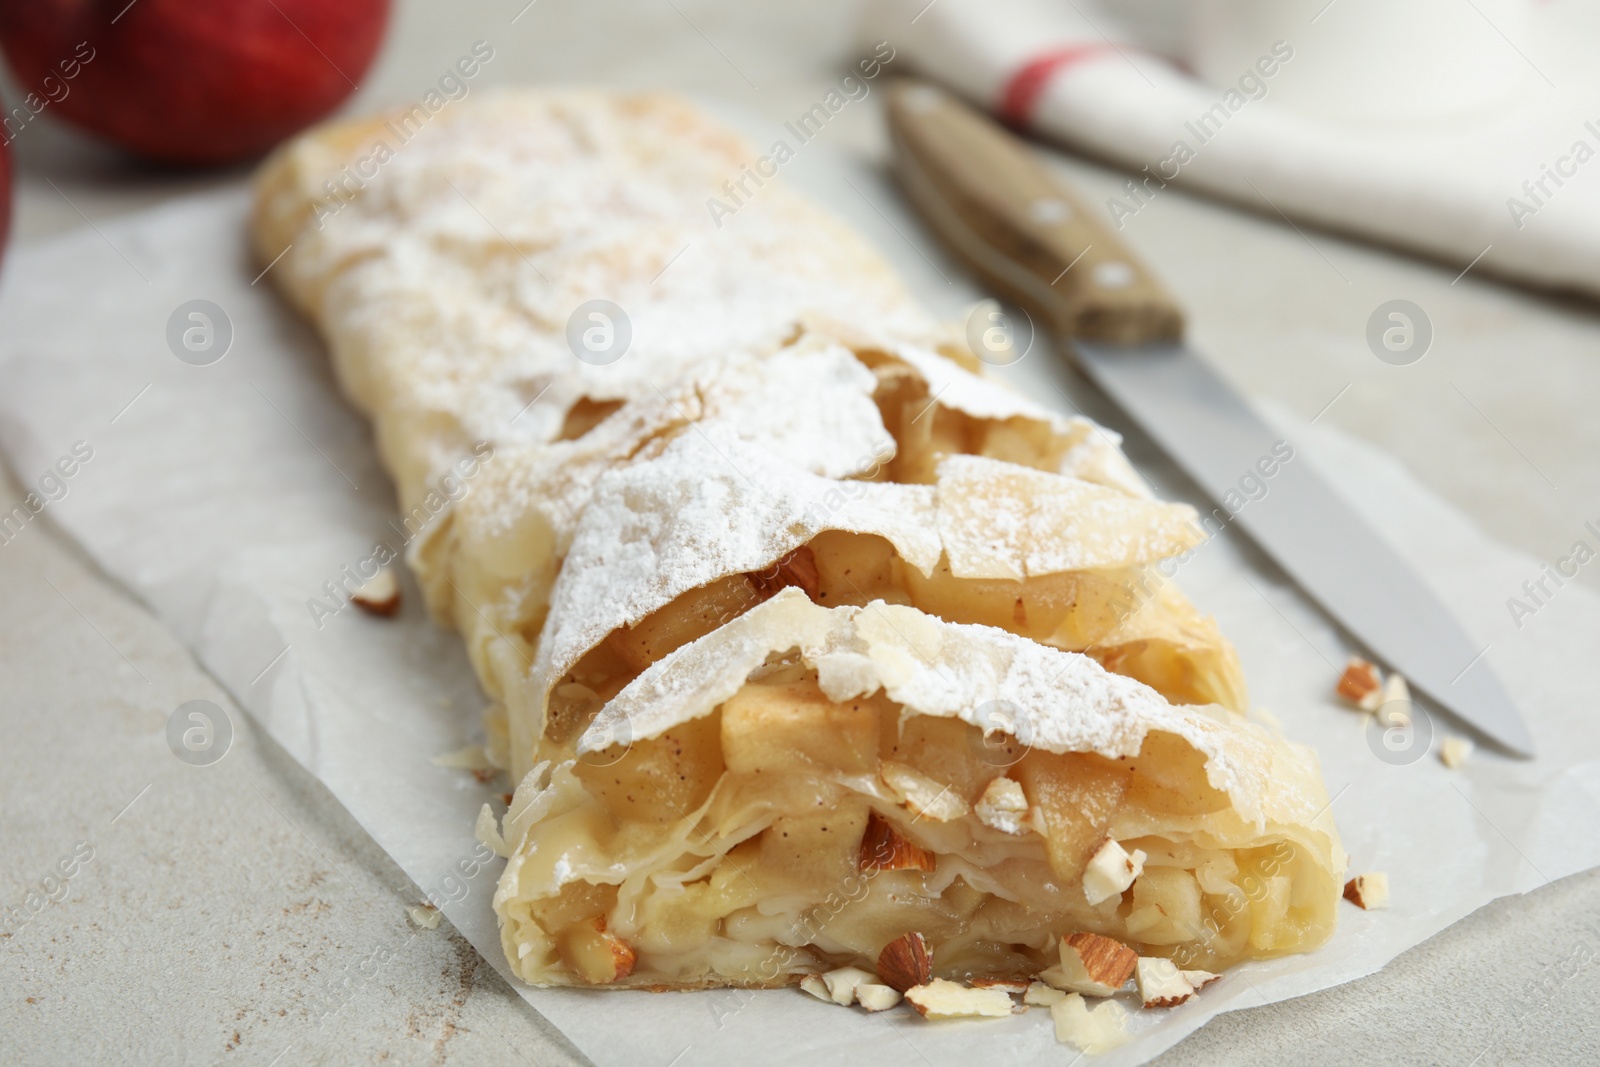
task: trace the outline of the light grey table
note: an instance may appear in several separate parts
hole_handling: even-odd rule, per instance
[[[537,1017],[448,925],[419,933],[405,915],[420,894],[321,786],[233,709],[238,736],[228,758],[213,768],[189,768],[173,758],[163,734],[171,709],[196,696],[233,706],[164,628],[42,520],[0,548],[0,897],[11,904],[83,841],[94,849],[60,900],[0,946],[0,1059],[20,1063],[582,1063],[567,1040]],[[1565,553],[1585,520],[1600,519],[1600,309],[1493,284],[1473,277],[1167,191],[1126,230],[1191,310],[1195,339],[1244,390],[1302,413],[1325,419],[1388,450],[1497,537],[1543,562]],[[1295,1001],[1222,1017],[1169,1052],[1162,1064],[1600,1062],[1600,967],[1579,964],[1600,949],[1600,873],[1588,873],[1486,908],[1365,980]],[[402,0],[383,57],[350,107],[356,111],[415,98],[479,38],[496,52],[477,84],[561,81],[678,88],[718,95],[775,122],[802,112],[837,80],[853,53],[854,4],[843,0],[794,5],[706,0],[449,0]],[[240,176],[175,174],[135,165],[45,120],[18,138],[17,242],[105,219]],[[1395,296],[1423,305],[1438,332],[1432,353],[1410,368],[1379,363],[1362,339],[1369,312]],[[884,149],[876,96],[843,112],[824,134],[838,150],[877,159]],[[1084,189],[1103,198],[1120,182],[1114,173],[1077,160],[1063,163]],[[0,509],[8,510],[40,472],[12,471],[0,478]],[[1600,589],[1600,568],[1586,569],[1579,582]]]

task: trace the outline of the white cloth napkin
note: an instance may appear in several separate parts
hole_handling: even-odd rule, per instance
[[[1582,4],[1556,2],[1533,8],[1526,50],[1529,72],[1525,89],[1494,111],[1447,121],[1358,125],[1297,113],[1274,99],[1270,75],[1233,92],[1203,83],[1159,52],[1173,50],[1174,13],[1170,7],[1155,21],[1149,3],[1099,5],[1086,0],[870,0],[863,28],[866,41],[889,41],[897,51],[890,70],[921,73],[1030,131],[1135,171],[1135,185],[1101,205],[1105,220],[1126,231],[1158,223],[1161,198],[1173,185],[1233,200],[1266,215],[1349,233],[1441,260],[1455,270],[1468,269],[1537,285],[1600,295],[1600,90],[1588,68],[1563,61],[1565,42],[1576,42],[1592,18]],[[1319,29],[1308,22],[1302,45]]]

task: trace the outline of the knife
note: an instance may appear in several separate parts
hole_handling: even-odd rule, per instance
[[[1259,419],[1231,387],[1183,342],[1183,313],[1162,285],[1106,225],[1016,138],[982,114],[935,86],[906,78],[890,87],[887,107],[895,175],[930,227],[984,280],[1052,329],[1073,363],[1135,421],[1213,498],[1221,502],[1272,453],[1280,436]],[[1266,495],[1238,510],[1233,519],[1329,613],[1375,655],[1456,716],[1519,756],[1532,757],[1532,739],[1517,710],[1473,643],[1432,592],[1386,542],[1368,528],[1303,458],[1277,466]]]

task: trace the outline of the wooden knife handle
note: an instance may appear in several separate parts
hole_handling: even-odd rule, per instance
[[[948,245],[992,285],[1067,336],[1120,345],[1178,340],[1183,332],[1183,313],[1169,293],[1107,225],[1039,161],[1025,143],[943,90],[911,78],[890,85],[887,106],[895,172],[913,202]]]

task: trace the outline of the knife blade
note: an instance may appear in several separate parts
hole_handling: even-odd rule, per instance
[[[1183,312],[1147,267],[1019,140],[974,109],[932,85],[905,78],[890,87],[887,107],[895,176],[933,231],[988,283],[1050,327],[1075,365],[1141,427],[1222,509],[1318,603],[1373,655],[1457,717],[1516,755],[1532,756],[1532,739],[1516,708],[1474,644],[1436,596],[1386,541],[1369,528],[1303,457],[1286,463],[1273,453],[1280,438],[1206,362],[1183,343]],[[1240,479],[1273,468],[1266,495],[1235,510],[1223,503],[1240,495]]]

